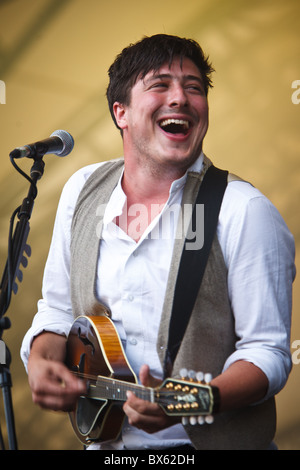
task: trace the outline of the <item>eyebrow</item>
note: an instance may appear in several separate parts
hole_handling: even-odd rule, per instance
[[[151,83],[153,81],[159,79],[159,80],[168,79],[172,78],[174,76],[171,74],[155,74],[145,80],[144,81],[145,84]],[[188,81],[191,80],[196,81],[202,85],[203,87],[203,81],[200,77],[192,75],[184,75],[183,77],[184,81]]]

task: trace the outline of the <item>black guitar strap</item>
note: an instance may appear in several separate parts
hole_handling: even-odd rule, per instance
[[[176,284],[170,323],[169,328],[168,346],[165,358],[164,370],[165,376],[169,376],[184,334],[199,291],[206,265],[209,254],[216,231],[219,213],[223,197],[227,184],[228,171],[221,170],[211,165],[206,172],[199,190],[192,215],[192,224],[191,228],[197,227],[196,220],[196,205],[203,204],[204,210],[204,240],[202,248],[198,249],[188,249],[192,240],[186,238],[184,247],[181,258]]]

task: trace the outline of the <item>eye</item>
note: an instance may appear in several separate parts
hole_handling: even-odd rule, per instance
[[[204,94],[204,90],[203,90],[202,86],[197,83],[198,84],[190,84],[186,85],[186,89],[196,93],[203,94]]]
[[[157,82],[153,84],[152,84],[150,88],[153,89],[166,89],[168,87],[167,83],[163,82],[159,81],[161,82]]]

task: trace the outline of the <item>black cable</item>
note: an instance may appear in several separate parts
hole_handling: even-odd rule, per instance
[[[15,219],[16,216],[20,211],[21,206],[17,207],[11,216],[9,230],[8,243],[8,247],[7,268],[7,295],[5,308],[5,312],[6,312],[9,306],[11,299],[12,288],[13,278],[12,253],[13,241],[13,231]]]
[[[14,159],[10,156],[10,160],[15,169],[26,179],[30,182],[33,187],[35,191],[33,198],[35,199],[37,195],[37,188],[36,184],[31,177],[24,172],[16,163]]]

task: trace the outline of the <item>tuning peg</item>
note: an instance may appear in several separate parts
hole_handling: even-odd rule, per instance
[[[196,378],[198,382],[202,382],[204,378],[204,373],[200,371],[196,373]]]
[[[212,378],[212,374],[208,373],[207,373],[205,374],[204,375],[204,380],[206,384],[209,384],[211,382]]]
[[[192,425],[196,425],[197,423],[197,417],[195,416],[190,416],[189,421],[190,424]]]
[[[214,421],[214,417],[212,415],[209,415],[205,416],[205,422],[208,424],[212,424]]]
[[[196,372],[193,370],[189,370],[188,372],[188,376],[190,380],[195,380],[196,378]]]
[[[180,375],[182,379],[184,379],[188,377],[188,370],[186,368],[182,368],[181,370],[180,368]]]
[[[189,422],[189,418],[185,416],[183,416],[182,419],[182,425],[184,425],[184,426],[188,424]]]
[[[182,423],[184,426],[189,424],[193,426],[197,424],[202,426],[203,425],[206,423],[207,424],[212,424],[214,421],[214,417],[211,415],[203,416],[199,415],[201,416],[195,416],[185,417],[187,416],[182,417]]]

